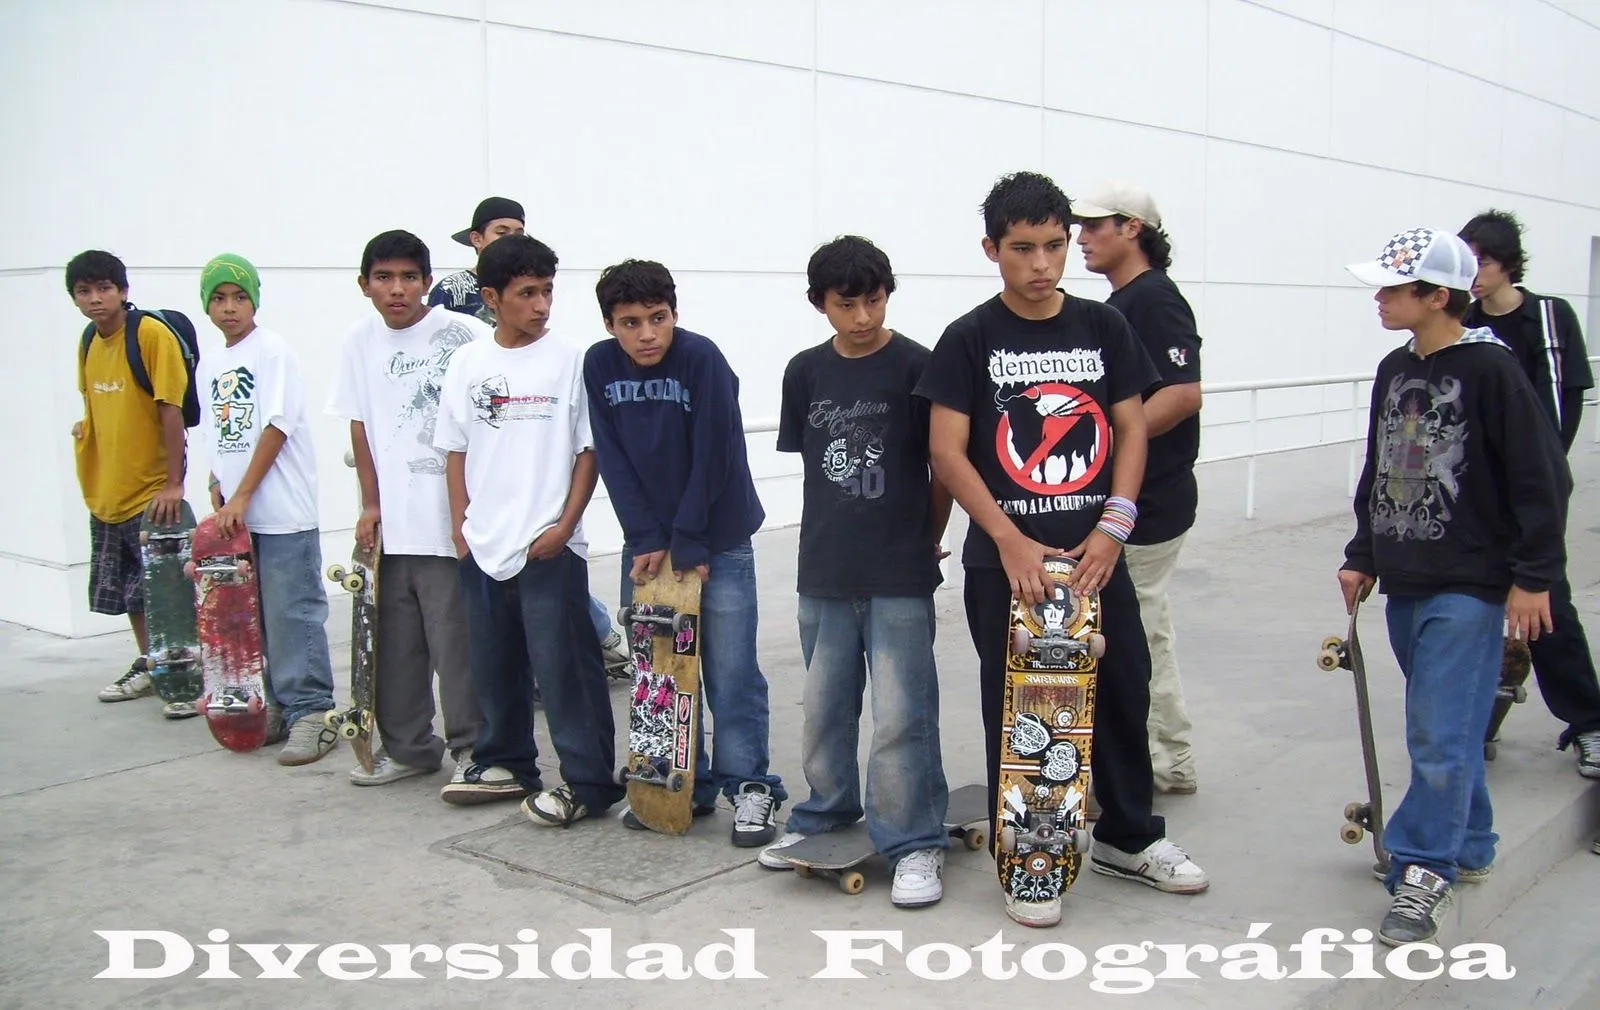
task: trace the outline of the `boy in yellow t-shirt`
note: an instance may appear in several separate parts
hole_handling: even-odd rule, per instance
[[[95,336],[79,364],[79,388],[84,400],[84,418],[73,425],[78,477],[90,518],[91,548],[89,599],[92,612],[113,615],[127,613],[140,654],[126,673],[98,693],[105,702],[129,700],[153,693],[145,658],[148,648],[142,591],[142,559],[139,543],[140,518],[148,511],[157,522],[177,520],[183,495],[186,434],[182,410],[188,379],[182,350],[175,335],[156,319],[142,317],[136,337],[154,394],[147,394],[135,381],[127,359],[126,334],[128,282],[125,264],[107,251],[87,251],[73,258],[66,267],[66,286],[80,312],[94,324]],[[164,713],[172,719],[197,714],[192,704],[174,703]]]

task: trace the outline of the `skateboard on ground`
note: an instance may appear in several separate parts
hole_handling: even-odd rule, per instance
[[[1105,651],[1098,592],[1080,596],[1065,583],[1077,563],[1068,558],[1051,558],[1043,563],[1049,578],[1046,602],[1032,607],[1014,596],[1011,603],[1001,730],[995,849],[997,869],[1003,889],[1017,901],[1040,902],[1058,898],[1075,882],[1090,842],[1085,808],[1091,785],[1091,762],[1098,665]]]
[[[204,685],[200,708],[214,737],[226,748],[237,751],[254,751],[266,743],[268,719],[262,634],[253,550],[249,533],[242,529],[231,538],[220,537],[214,514],[199,522],[193,537],[192,559],[184,568],[193,581]]]
[[[1372,723],[1368,682],[1358,635],[1359,602],[1352,609],[1346,638],[1330,637],[1325,639],[1317,658],[1318,667],[1327,673],[1341,668],[1352,672],[1354,680],[1358,718],[1369,797],[1368,802],[1350,802],[1344,809],[1345,824],[1340,829],[1340,839],[1351,845],[1359,844],[1365,834],[1371,833],[1375,855],[1380,867],[1387,871],[1389,856],[1383,845],[1383,820],[1381,785]]]
[[[369,550],[356,543],[353,548],[350,569],[336,563],[327,570],[327,578],[352,595],[351,628],[351,708],[329,710],[324,717],[327,726],[342,735],[350,744],[360,766],[370,774],[374,769],[374,739],[376,735],[376,687],[379,564],[382,552],[382,525],[376,527],[373,547]]]
[[[865,876],[852,868],[878,854],[863,822],[847,828],[808,837],[777,851],[794,866],[797,875],[804,878],[820,875],[835,879],[843,892],[853,895],[861,893],[865,886]],[[987,843],[988,805],[987,786],[973,783],[950,792],[943,824],[950,837],[961,839],[967,850],[978,851]]]
[[[1492,761],[1496,758],[1499,733],[1512,705],[1524,702],[1527,696],[1526,681],[1532,669],[1532,659],[1528,644],[1520,639],[1505,638],[1500,680],[1497,686],[1490,721],[1485,735],[1484,754],[1485,761]]]
[[[632,604],[617,612],[635,667],[629,715],[627,762],[616,771],[617,782],[626,785],[628,804],[636,818],[650,830],[683,836],[691,825],[696,755],[696,730],[700,704],[699,636],[701,581],[694,571],[685,572],[680,582],[674,575],[669,554],[655,579],[634,588]]]
[[[179,519],[170,524],[157,524],[147,514],[141,522],[140,539],[143,569],[142,579],[149,644],[148,673],[157,694],[165,703],[195,703],[203,691],[194,585],[183,570],[189,560],[196,519],[189,502],[182,501]],[[190,710],[183,715],[199,714]]]

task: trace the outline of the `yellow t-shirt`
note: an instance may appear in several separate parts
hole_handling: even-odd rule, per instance
[[[79,387],[84,399],[83,438],[76,443],[77,471],[85,502],[91,514],[105,523],[120,523],[139,516],[167,480],[167,460],[157,400],[181,408],[188,381],[182,350],[175,336],[161,322],[148,316],[141,319],[137,332],[143,362],[154,391],[153,398],[135,383],[127,358],[124,327],[109,336],[95,335],[79,370]]]

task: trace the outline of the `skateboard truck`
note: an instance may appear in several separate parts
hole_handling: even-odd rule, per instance
[[[259,709],[259,699],[246,693],[233,688],[224,688],[220,695],[213,695],[205,707],[208,714],[231,715],[241,715],[253,713]]]
[[[653,761],[641,762],[637,769],[630,770],[626,765],[618,767],[614,775],[614,781],[620,786],[632,781],[663,787],[670,792],[681,792],[685,785],[686,776],[681,772],[666,772],[656,764],[666,765],[665,759],[657,759]]]
[[[327,711],[324,715],[324,724],[349,741],[364,736],[370,738],[372,728],[367,714],[362,709],[353,707],[342,712],[335,709]]]
[[[669,629],[674,636],[692,625],[689,615],[667,608],[656,607],[647,613],[637,611],[635,607],[623,607],[617,613],[618,623],[625,628],[631,624],[642,624],[652,627],[652,634],[665,634],[665,629]]]
[[[326,576],[329,580],[338,584],[346,591],[352,593],[359,593],[365,588],[365,580],[361,573],[349,571],[341,565],[336,564],[327,569]]]

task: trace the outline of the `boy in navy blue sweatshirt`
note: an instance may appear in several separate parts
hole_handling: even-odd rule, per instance
[[[706,695],[716,726],[714,759],[706,753],[700,733],[693,800],[697,816],[712,813],[718,791],[729,797],[735,809],[734,846],[761,847],[775,838],[777,808],[787,797],[779,777],[769,773],[768,684],[757,662],[757,587],[751,539],[765,518],[748,465],[736,375],[712,340],[677,326],[675,283],[660,263],[630,260],[605,269],[596,285],[605,328],[614,338],[590,346],[585,358],[584,377],[599,468],[624,534],[621,605],[631,603],[633,586],[657,577],[669,552],[677,572],[696,570],[702,579],[701,665]],[[629,828],[643,828],[628,810],[622,819]]]
[[[1354,497],[1356,528],[1338,577],[1348,612],[1377,584],[1385,595],[1388,636],[1406,682],[1406,741],[1412,769],[1408,790],[1386,826],[1385,843],[1391,858],[1385,882],[1393,897],[1378,938],[1389,946],[1433,940],[1457,882],[1481,880],[1491,872],[1496,843],[1482,747],[1499,679],[1504,625],[1513,638],[1535,639],[1552,628],[1549,587],[1563,578],[1565,505],[1571,482],[1554,427],[1543,419],[1535,392],[1508,347],[1487,328],[1465,329],[1461,321],[1479,264],[1457,235],[1420,228],[1396,234],[1376,259],[1348,267],[1357,278],[1375,287],[1379,318],[1387,330],[1410,330],[1413,338],[1381,360],[1374,381],[1365,466]]]

